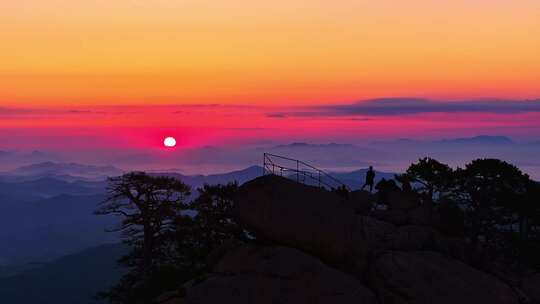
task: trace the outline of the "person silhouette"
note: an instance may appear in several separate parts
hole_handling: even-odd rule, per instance
[[[362,191],[367,186],[369,186],[369,192],[372,193],[373,187],[374,185],[375,173],[372,166],[371,165],[366,173],[365,182],[361,189]]]

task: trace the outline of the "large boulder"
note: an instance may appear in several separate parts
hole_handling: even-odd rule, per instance
[[[441,203],[437,206],[437,210],[435,218],[434,226],[442,233],[448,236],[457,237],[463,237],[465,234],[465,225],[464,227],[465,218],[463,210],[456,204],[451,202],[446,201]]]
[[[241,186],[235,198],[233,213],[237,220],[257,233],[258,237],[268,239],[274,242],[303,250],[329,260],[344,260],[352,253],[353,243],[352,233],[355,221],[354,211],[343,204],[343,198],[332,192],[316,187],[303,185],[289,179],[273,175],[268,175],[253,180]]]
[[[318,259],[295,249],[284,247],[271,247],[255,248],[245,246],[233,250],[222,259],[214,269],[214,273],[201,283],[187,289],[185,298],[180,303],[233,303],[237,304],[252,303],[262,304],[269,303],[311,303],[315,304],[332,303],[349,303],[353,304],[372,303],[377,303],[375,295],[358,280],[347,274],[338,271],[325,265]]]
[[[433,209],[432,205],[426,203],[409,210],[407,213],[407,223],[415,225],[422,225],[431,226],[433,223]]]
[[[413,251],[433,249],[437,248],[439,238],[439,234],[429,227],[412,225],[398,226],[369,217],[362,216],[358,216],[356,220],[356,226],[352,235],[355,241],[354,251],[355,265],[361,270],[371,258],[381,252],[390,250]]]
[[[392,223],[396,225],[420,225],[431,226],[433,222],[433,218],[432,209],[430,205],[424,204],[425,205],[414,206],[410,206],[408,210],[396,208],[384,210],[375,210],[369,213],[369,215],[378,219],[384,221]]]
[[[463,263],[434,252],[421,251],[417,252],[388,252],[379,257],[374,264],[372,272],[372,283],[378,295],[379,300],[384,304],[412,303],[467,304],[487,303],[496,304],[519,304],[518,299],[510,287],[493,276],[479,271]]]
[[[388,206],[390,210],[408,211],[418,207],[420,205],[420,201],[418,197],[414,193],[410,192],[393,191],[388,194]]]
[[[381,251],[394,250],[400,250],[404,251],[411,250],[418,250],[426,248],[430,246],[435,248],[436,242],[438,238],[437,232],[430,228],[425,226],[408,225],[402,226],[398,226],[369,217],[359,215],[356,219],[356,225],[352,234],[355,241],[354,252],[365,252],[376,253]]]
[[[394,209],[388,209],[386,210],[374,210],[369,213],[369,216],[373,217],[379,220],[397,225],[404,225],[409,224],[409,220],[408,213],[402,210]]]
[[[354,249],[362,251],[387,250],[387,245],[394,237],[398,229],[395,225],[366,216],[356,216],[354,230],[352,233],[355,244]]]
[[[372,210],[375,200],[374,196],[369,193],[370,192],[359,190],[351,191],[348,196],[348,199],[344,201],[344,204],[350,208],[352,208],[356,214],[366,215]]]
[[[319,188],[303,185],[287,179],[276,176],[264,176],[243,185],[235,199],[234,215],[240,222],[253,230],[257,235],[276,243],[303,250],[319,257],[326,261],[342,264],[352,262],[358,265],[365,264],[370,255],[385,250],[416,250],[425,249],[427,244],[434,238],[434,231],[428,227],[409,225],[401,227],[366,216],[356,215],[354,211],[343,204],[343,199],[331,192]]]
[[[436,248],[437,240],[439,239],[439,235],[436,231],[429,227],[424,226],[412,225],[408,225],[404,226],[401,226],[397,228],[394,234],[392,234],[391,239],[387,243],[386,249],[405,251],[411,251],[425,249],[431,249]]]
[[[435,239],[435,243],[436,251],[440,253],[445,255],[461,261],[467,264],[474,264],[478,259],[474,256],[479,254],[478,252],[472,244],[466,242],[466,240],[462,238],[455,238],[439,235],[439,237]]]
[[[530,300],[533,303],[540,303],[540,273],[539,273],[532,275],[525,278],[522,282],[522,287],[521,285],[522,290]]]

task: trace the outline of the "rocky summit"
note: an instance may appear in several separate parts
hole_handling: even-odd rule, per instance
[[[372,211],[373,197],[365,193],[352,193],[345,195],[319,188],[300,184],[285,178],[268,175],[245,183],[237,193],[233,210],[235,218],[257,236],[255,244],[229,244],[209,275],[199,281],[183,286],[181,296],[162,297],[161,303],[321,303],[373,303],[390,304],[411,303],[476,304],[480,303],[507,304],[520,303],[525,291],[530,299],[538,296],[537,277],[531,277],[523,289],[512,286],[497,276],[470,263],[478,258],[463,238],[448,232],[449,217],[428,208],[407,203],[407,210],[392,209]]]

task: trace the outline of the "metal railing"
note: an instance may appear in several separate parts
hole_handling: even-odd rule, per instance
[[[283,156],[268,153],[264,153],[263,166],[263,175],[271,174],[278,175],[293,179],[300,183],[319,186],[330,189],[330,190],[342,187],[350,191],[349,187],[339,180],[324,171],[302,161],[295,159]]]

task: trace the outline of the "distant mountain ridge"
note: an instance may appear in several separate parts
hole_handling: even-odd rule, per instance
[[[51,153],[40,151],[23,152],[17,151],[4,150],[0,150],[0,164],[9,166],[11,169],[13,165],[19,165],[19,166],[24,164],[35,163],[51,161],[56,161],[60,158],[56,155]]]
[[[108,176],[114,176],[121,175],[124,171],[111,165],[107,166],[103,166],[85,165],[77,163],[60,163],[49,161],[23,166],[5,173],[8,175],[23,176],[37,176],[46,177],[50,176],[63,177],[71,177],[85,179],[103,179]]]
[[[513,140],[505,136],[495,136],[481,135],[479,136],[469,137],[465,138],[445,139],[439,141],[435,141],[435,143],[454,144],[513,144],[514,142]]]
[[[123,170],[117,168],[113,166],[101,166],[87,165],[76,163],[65,163],[48,161],[22,166],[8,171],[0,172],[0,182],[16,182],[33,181],[40,179],[52,178],[58,180],[69,182],[91,182],[102,181],[111,176],[117,176],[123,174]]]
[[[217,174],[201,175],[185,175],[180,173],[164,172],[153,172],[149,174],[156,176],[167,176],[174,177],[181,180],[185,183],[189,185],[194,189],[202,186],[205,184],[223,184],[236,181],[240,184],[242,184],[254,178],[260,176],[263,172],[263,168],[260,166],[254,165],[244,169]]]
[[[106,185],[104,181],[89,182],[79,181],[70,182],[60,178],[50,177],[42,177],[38,176],[33,178],[29,178],[19,181],[8,178],[4,178],[7,180],[0,180],[0,199],[5,200],[14,200],[24,202],[28,202],[39,199],[48,198],[64,194],[75,195],[81,195],[104,194]]]
[[[314,144],[302,142],[293,142],[293,143],[274,146],[273,149],[294,148],[354,148],[355,146],[356,145],[350,144],[331,143],[323,144]]]
[[[517,143],[510,138],[506,136],[494,135],[480,135],[471,137],[452,138],[436,140],[420,140],[408,138],[401,138],[394,141],[375,141],[371,142],[372,145],[381,144],[390,144],[394,143],[399,144],[442,144],[440,145],[458,144],[467,145],[465,144],[476,145],[509,145]]]

